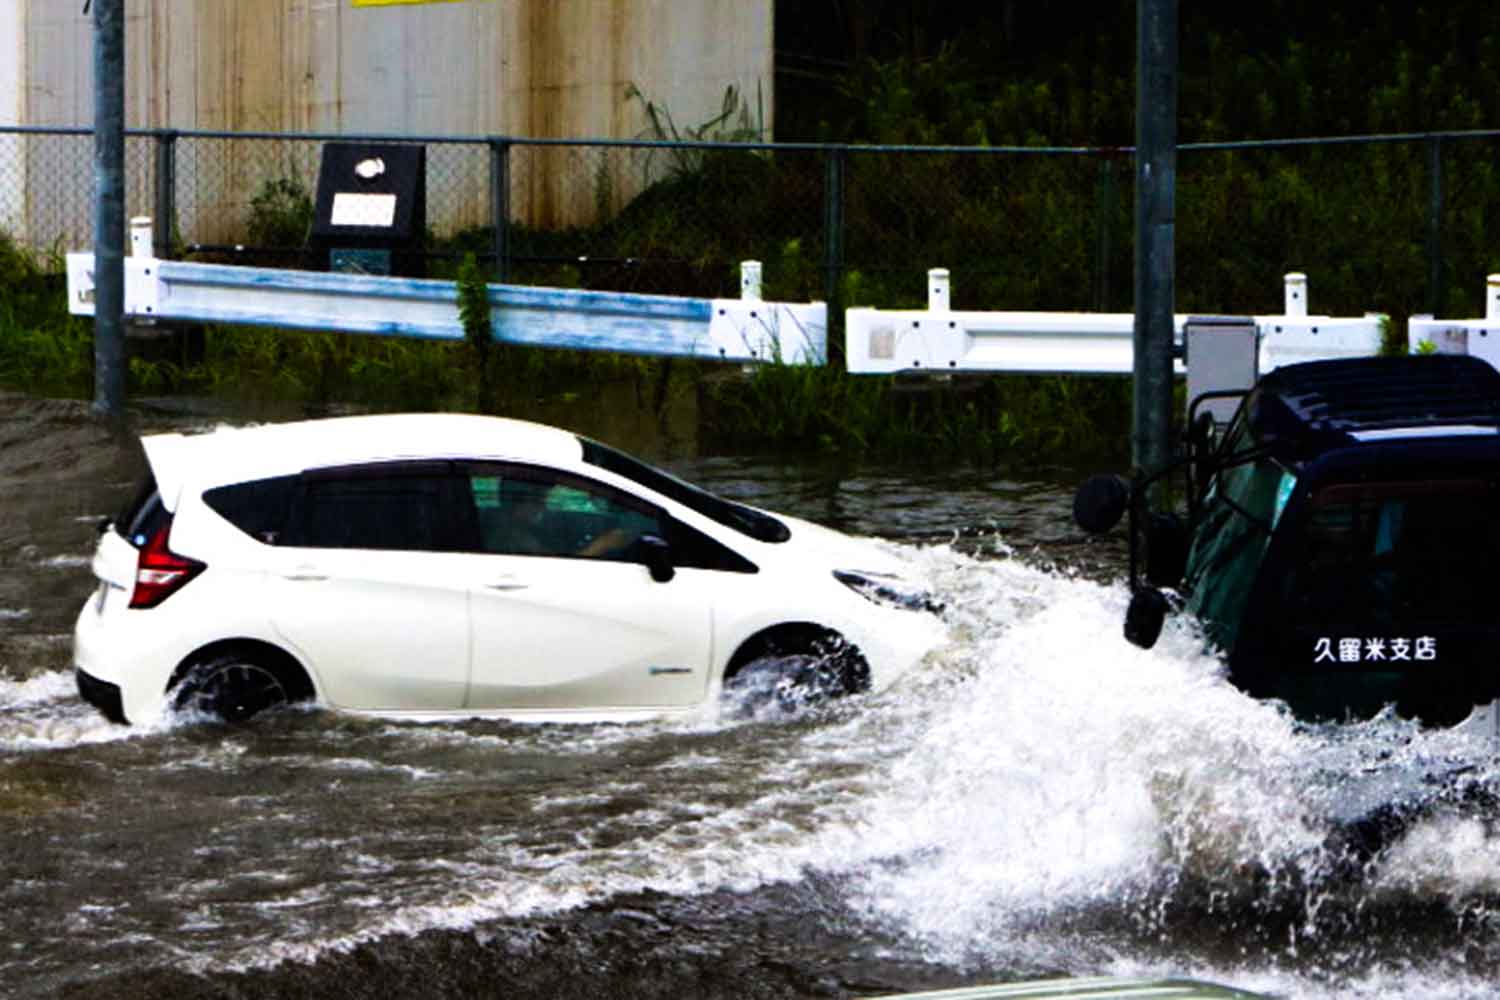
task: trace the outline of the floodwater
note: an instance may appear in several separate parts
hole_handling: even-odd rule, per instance
[[[1126,593],[1119,543],[1083,539],[1068,521],[1074,471],[919,472],[699,456],[669,439],[648,456],[725,494],[887,540],[922,565],[947,601],[950,641],[893,689],[794,720],[732,721],[709,711],[694,720],[638,725],[415,724],[297,710],[233,728],[180,719],[150,729],[113,727],[76,699],[68,661],[72,617],[89,592],[93,523],[121,505],[140,470],[133,444],[85,421],[77,404],[0,397],[0,939],[0,995],[27,997],[287,996],[846,997],[1056,974],[1193,975],[1292,997],[1490,997],[1500,964],[1500,852],[1490,808],[1468,799],[1416,818],[1377,852],[1351,850],[1344,820],[1375,802],[1370,791],[1438,768],[1493,778],[1495,740],[1485,719],[1451,731],[1421,732],[1396,719],[1308,729],[1231,688],[1189,627],[1173,622],[1155,651],[1137,651],[1119,637]],[[201,427],[205,417],[147,416],[146,428]]]

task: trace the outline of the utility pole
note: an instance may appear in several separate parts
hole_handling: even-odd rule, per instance
[[[1137,0],[1137,84],[1135,178],[1135,257],[1134,392],[1132,455],[1136,475],[1151,475],[1166,467],[1171,459],[1170,431],[1173,390],[1173,355],[1175,288],[1175,203],[1177,120],[1178,0]]]
[[[124,323],[124,142],[125,40],[123,0],[92,0],[94,33],[93,60],[95,99],[94,132],[95,214],[94,237],[95,333],[95,393],[92,409],[96,416],[114,419],[123,415],[125,380]]]

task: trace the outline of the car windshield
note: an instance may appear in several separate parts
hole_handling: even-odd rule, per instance
[[[762,542],[779,543],[790,539],[790,531],[785,523],[770,515],[742,504],[724,499],[603,444],[586,438],[580,438],[584,461],[629,479],[675,501],[718,523]]]

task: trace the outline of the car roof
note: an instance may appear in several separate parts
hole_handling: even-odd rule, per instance
[[[1500,372],[1482,360],[1458,354],[1368,358],[1313,362],[1284,366],[1266,375],[1257,388],[1253,416],[1257,438],[1290,457],[1304,460],[1332,449],[1364,444],[1428,438],[1494,438],[1500,435]]]
[[[475,458],[556,463],[575,463],[582,457],[581,439],[566,430],[516,419],[451,413],[421,413],[354,416],[242,427],[222,427],[206,433],[149,435],[141,440],[164,503],[172,510],[184,486],[205,489],[220,485],[296,474],[308,469],[375,462],[441,458]]]

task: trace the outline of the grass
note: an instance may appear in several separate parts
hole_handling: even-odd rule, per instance
[[[71,316],[66,310],[66,292],[61,258],[56,254],[38,255],[16,245],[5,232],[0,232],[0,384],[40,393],[77,396],[86,394],[92,384],[92,325],[86,320]]]
[[[885,459],[991,461],[1009,455],[1081,454],[1118,449],[1129,420],[1129,380],[1056,376],[911,379],[901,377],[852,376],[837,368],[768,364],[749,371],[702,362],[510,346],[478,352],[472,344],[253,327],[205,329],[200,358],[161,357],[131,341],[127,392],[133,396],[179,394],[284,404],[319,413],[343,405],[390,410],[487,410],[525,415],[550,401],[586,398],[606,384],[633,383],[637,405],[661,413],[670,399],[694,393],[698,403],[701,442],[711,449],[764,452],[783,451]],[[92,393],[92,323],[68,314],[57,260],[28,253],[0,234],[0,385],[34,393],[84,397]],[[857,301],[866,295],[858,273],[850,275],[850,295]],[[473,264],[464,268],[473,297]]]

